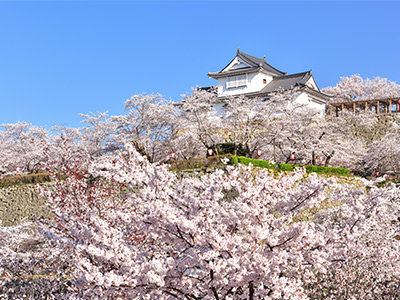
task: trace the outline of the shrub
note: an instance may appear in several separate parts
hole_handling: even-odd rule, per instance
[[[272,163],[268,161],[256,159],[249,158],[241,156],[232,156],[230,160],[231,165],[232,164],[236,164],[239,163],[247,165],[251,164],[256,167],[269,168],[275,168],[275,164]]]
[[[268,161],[256,159],[248,158],[240,156],[239,158],[238,156],[238,161],[243,164],[248,165],[251,163],[252,165],[256,167],[271,168],[275,168],[275,164],[273,164]]]
[[[236,164],[239,163],[238,158],[237,156],[232,156],[230,159],[230,163],[232,164]]]
[[[304,166],[302,165],[297,165],[299,164],[292,165],[294,164],[289,164],[281,163],[283,164],[278,164],[278,169],[281,171],[294,171],[294,169],[300,167],[300,168]]]
[[[235,144],[231,143],[222,143],[212,146],[212,147],[215,152],[215,148],[219,150],[218,151],[219,155],[229,154],[233,154],[234,152]],[[238,155],[241,156],[246,155],[247,153],[247,151],[239,145],[238,149],[236,150]]]
[[[306,169],[307,173],[313,173],[311,172],[326,174],[348,175],[349,175],[349,170],[344,168],[325,167],[319,166],[309,165],[311,166],[306,166]]]
[[[333,174],[340,175],[349,175],[349,170],[344,168],[325,167],[312,165],[305,166],[297,164],[293,165],[294,164],[288,164],[282,163],[278,165],[278,171],[294,171],[295,168],[300,167],[305,167],[307,173]],[[268,161],[248,158],[240,156],[232,156],[230,160],[231,164],[235,164],[239,163],[247,165],[252,164],[256,167],[269,168],[275,169],[276,165]]]

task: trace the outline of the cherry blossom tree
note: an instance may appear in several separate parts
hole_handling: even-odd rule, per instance
[[[63,153],[63,149],[65,148],[65,143],[69,143],[69,147],[73,147],[78,153],[79,149],[83,150],[87,153],[91,153],[81,143],[83,138],[81,128],[75,128],[63,126],[53,126],[50,130],[54,133],[51,137],[50,142],[52,146],[57,150],[54,151],[58,152]]]
[[[86,149],[87,152],[93,155],[100,155],[105,152],[114,150],[121,145],[116,140],[116,136],[117,124],[110,121],[107,117],[107,112],[96,112],[98,113],[84,114],[79,115],[84,118],[81,122],[90,125],[85,127],[80,128],[80,139],[81,147]]]
[[[199,181],[187,180],[178,185],[174,176],[164,168],[152,166],[134,150],[129,157],[100,162],[93,166],[100,179],[91,181],[92,176],[82,171],[64,181],[59,181],[57,188],[47,194],[56,219],[47,224],[47,236],[55,240],[70,257],[76,267],[75,274],[75,296],[93,299],[107,296],[120,297],[140,297],[146,295],[153,298],[165,297],[174,298],[182,296],[219,299],[244,293],[250,295],[263,295],[279,293],[274,286],[283,286],[287,296],[301,291],[301,284],[294,277],[280,278],[281,268],[274,269],[280,264],[288,271],[295,272],[296,263],[281,261],[292,252],[294,260],[302,258],[295,253],[301,249],[293,245],[293,240],[308,240],[304,234],[310,230],[310,224],[289,224],[304,203],[282,205],[285,211],[292,206],[293,213],[278,219],[274,218],[270,207],[258,201],[246,204],[250,195],[257,196],[257,190],[269,194],[270,185],[278,182],[268,183],[268,188],[260,182],[258,186],[248,185],[250,173],[233,172],[229,177],[219,172],[207,180]],[[120,196],[119,189],[109,189],[113,182],[131,185],[127,187],[137,191]],[[282,191],[303,176],[299,175],[294,179],[281,179]],[[238,194],[236,199],[224,199],[224,191],[233,190]],[[271,204],[277,212],[282,204],[275,203],[281,196],[275,198]],[[263,266],[259,265],[265,254],[270,258]],[[255,209],[261,209],[256,217],[249,218]],[[312,247],[303,245],[305,252],[312,252]],[[242,257],[249,250],[252,254],[246,260]],[[262,231],[266,220],[272,223]],[[64,173],[70,172],[71,168],[65,168]],[[108,179],[108,183],[101,181],[104,177]],[[293,197],[301,191],[295,191]]]
[[[349,119],[340,119],[334,120],[324,119],[315,124],[311,124],[309,133],[314,134],[314,146],[313,150],[315,154],[314,157],[315,161],[312,164],[316,164],[321,157],[324,166],[331,166],[347,168],[354,170],[360,168],[359,164],[366,150],[363,140],[352,131],[352,127],[349,123]]]
[[[159,94],[141,94],[133,96],[125,102],[126,115],[115,116],[111,117],[111,121],[117,126],[117,136],[120,142],[128,141],[132,142],[136,149],[151,161],[159,161],[168,158],[168,148],[169,142],[175,134],[174,126],[176,122],[174,105],[165,99]]]
[[[232,97],[225,99],[225,114],[222,116],[223,120],[223,131],[226,142],[234,144],[234,156],[236,154],[238,147],[245,148],[249,156],[252,156],[254,152],[259,147],[260,138],[265,132],[267,127],[267,123],[272,120],[272,116],[271,105],[265,101],[257,98],[248,98],[244,96]]]
[[[400,249],[400,219],[399,190],[393,184],[384,188],[377,188],[375,184],[364,180],[365,187],[370,191],[366,192],[362,189],[349,190],[349,186],[341,187],[338,194],[343,196],[339,205],[327,211],[320,211],[313,218],[313,222],[322,223],[337,231],[340,237],[334,246],[338,250],[331,260],[332,264],[325,273],[320,273],[314,278],[314,282],[308,285],[310,289],[308,294],[311,299],[396,299],[400,291],[400,259],[399,255]]]
[[[66,277],[69,268],[68,263],[62,260],[62,256],[59,250],[51,247],[48,240],[44,239],[35,229],[35,224],[25,221],[19,225],[3,227],[0,222],[0,300],[17,299],[59,299],[63,298],[67,281]]]
[[[293,124],[288,123],[294,119],[299,120],[298,114],[302,112],[304,105],[296,102],[296,97],[300,91],[297,88],[289,90],[280,90],[274,93],[265,99],[255,98],[251,98],[243,96],[232,96],[224,99],[225,114],[222,117],[222,127],[226,141],[234,144],[236,150],[239,146],[246,149],[249,156],[253,156],[256,150],[261,147],[269,138],[270,141],[277,136],[278,132],[282,134],[286,131],[290,131],[289,127]],[[276,128],[280,128],[279,132]]]
[[[372,79],[367,78],[365,81],[360,75],[353,75],[349,77],[341,77],[339,82],[336,86],[332,87],[327,87],[322,90],[323,92],[334,96],[333,102],[344,102],[360,100],[371,99],[380,99],[385,98],[400,97],[400,85],[396,83],[385,78],[376,77]]]
[[[396,173],[400,173],[400,150],[397,148],[400,142],[400,138],[398,130],[389,132],[381,139],[374,142],[369,145],[368,150],[363,157],[363,160],[365,164],[365,168],[369,171],[370,174],[376,171]]]
[[[390,149],[390,143],[395,141],[390,134],[393,130],[393,121],[396,117],[381,116],[371,113],[363,112],[358,115],[354,116],[349,112],[344,112],[343,120],[333,120],[332,125],[341,124],[335,128],[343,127],[339,132],[347,132],[347,134],[342,136],[341,140],[344,141],[349,145],[353,143],[358,146],[348,147],[352,154],[347,151],[342,151],[344,157],[348,157],[352,161],[357,162],[352,164],[347,163],[340,159],[343,155],[337,155],[337,145],[331,147],[336,154],[332,159],[332,164],[340,164],[346,167],[350,167],[354,170],[370,173],[372,169],[378,169],[393,170],[393,153]],[[400,96],[400,85],[385,78],[376,77],[372,79],[368,78],[364,80],[360,75],[353,75],[349,77],[342,77],[340,81],[336,86],[323,88],[323,92],[334,95],[333,102],[342,102],[362,100],[392,98]]]
[[[332,87],[326,87],[321,90],[325,93],[334,96],[333,102],[346,102],[351,101],[358,100],[364,97],[365,93],[365,89],[364,82],[363,78],[359,75],[353,75],[349,77],[341,77],[339,82],[336,86]]]
[[[354,115],[350,114],[345,117],[326,121],[328,125],[327,131],[332,133],[326,137],[333,136],[335,139],[329,139],[325,145],[326,149],[331,149],[335,152],[331,159],[332,165],[346,167],[366,175],[369,175],[377,170],[394,171],[398,169],[396,159],[396,137],[398,133],[398,117],[394,115],[389,116],[385,115],[380,116],[373,113],[364,113],[366,114]]]
[[[189,144],[201,145],[201,147],[197,153],[203,157],[206,153],[207,149],[219,143],[223,143],[224,141],[223,135],[224,133],[221,126],[221,116],[216,113],[215,104],[219,104],[216,93],[211,90],[211,91],[200,89],[193,89],[192,93],[187,95],[183,95],[183,100],[178,104],[179,110],[177,117],[178,122],[177,129],[177,138],[180,142],[184,137],[191,140]],[[177,151],[181,152],[183,156],[187,156],[183,148],[182,150],[181,144],[174,143],[174,151],[177,152]],[[192,153],[191,149],[188,150]]]
[[[321,126],[325,123],[319,112],[315,111],[304,103],[298,103],[297,98],[300,91],[295,88],[291,90],[281,90],[275,93],[268,99],[263,101],[265,107],[259,112],[262,116],[263,124],[261,133],[254,147],[262,149],[265,157],[277,162],[288,162],[290,159],[290,154],[295,153],[296,162],[303,163],[314,163],[316,150],[321,143],[320,139],[324,136],[324,131]]]
[[[264,99],[246,97],[242,95],[227,97],[220,100],[213,91],[197,90],[182,100],[181,111],[178,120],[183,121],[180,125],[182,133],[187,133],[186,138],[192,138],[204,145],[204,151],[217,143],[229,143],[234,145],[234,150],[245,148],[248,156],[253,156],[257,149],[262,149],[274,141],[286,139],[288,135],[293,135],[297,128],[303,128],[305,123],[309,123],[318,116],[309,109],[305,110],[306,105],[295,100],[300,91],[298,88],[289,90],[280,90]]]
[[[42,151],[42,146],[44,142],[48,141],[48,132],[43,128],[38,127],[26,122],[20,122],[13,124],[1,124],[0,139],[1,143],[0,148],[0,171],[8,173],[14,173],[17,166],[20,168],[20,172],[27,173],[33,172],[39,168],[39,165],[43,158]]]
[[[204,157],[207,150],[203,143],[197,139],[196,132],[189,130],[182,126],[178,125],[177,129],[177,133],[174,137],[170,142],[169,146],[169,150],[175,153],[177,158],[180,159],[187,160],[198,157]]]
[[[367,78],[364,83],[366,91],[367,98],[372,99],[399,97],[400,95],[400,85],[395,82],[391,81],[386,78],[376,77],[372,79]]]
[[[54,135],[29,123],[3,124],[0,133],[0,171],[9,172],[19,165],[28,173],[39,167],[48,168],[54,179],[54,187],[40,187],[54,218],[39,220],[42,248],[38,255],[17,250],[29,238],[26,225],[13,228],[0,227],[0,278],[0,291],[11,291],[14,278],[40,273],[47,279],[39,286],[44,289],[33,297],[24,288],[20,298],[44,297],[54,292],[59,299],[269,299],[394,299],[400,292],[400,191],[393,185],[378,188],[376,182],[359,179],[353,184],[339,184],[334,180],[306,174],[301,168],[290,175],[274,177],[265,170],[248,167],[230,166],[201,178],[185,178],[180,180],[165,166],[150,163],[168,159],[170,150],[185,158],[204,155],[207,148],[222,142],[229,142],[246,148],[250,157],[256,149],[263,149],[264,156],[280,162],[288,162],[290,153],[296,153],[296,162],[316,164],[316,157],[322,156],[324,164],[357,169],[399,171],[399,126],[397,118],[380,119],[374,116],[356,116],[335,120],[323,120],[295,102],[296,91],[281,91],[264,100],[238,97],[224,99],[224,115],[219,115],[215,108],[222,103],[215,94],[200,89],[192,92],[178,106],[166,101],[159,95],[137,95],[126,101],[127,115],[107,117],[106,113],[82,115],[89,126],[82,128],[53,128]],[[384,79],[364,80],[358,76],[351,76],[330,90],[339,100],[348,101],[381,95],[394,95],[397,85]],[[68,285],[61,279],[63,272],[71,276]],[[47,276],[55,271],[56,277]]]
[[[66,180],[57,180],[55,189],[44,191],[55,218],[43,224],[41,232],[58,246],[75,267],[68,296],[73,299],[257,299],[309,299],[311,294],[325,293],[325,286],[330,284],[323,279],[340,273],[334,273],[340,262],[354,259],[353,267],[364,260],[377,270],[385,265],[384,260],[389,259],[391,266],[385,269],[380,281],[383,285],[389,278],[394,285],[398,280],[399,249],[394,234],[398,228],[393,225],[399,213],[399,191],[393,187],[378,189],[368,181],[360,184],[368,185],[369,192],[363,187],[338,185],[333,179],[326,180],[315,175],[305,177],[301,169],[292,175],[274,178],[265,170],[258,170],[255,176],[252,167],[228,167],[227,172],[219,171],[199,179],[189,178],[178,181],[173,173],[167,171],[166,167],[151,164],[127,144],[128,152],[82,160],[65,159],[63,173],[68,175]],[[349,267],[336,277],[333,290],[341,275],[347,281],[359,270]],[[361,288],[370,285],[376,274],[366,268],[371,279],[366,284],[358,283]],[[386,243],[381,258],[376,255],[382,241]],[[356,251],[366,254],[359,260]]]

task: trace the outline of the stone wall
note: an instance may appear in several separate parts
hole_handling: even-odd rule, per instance
[[[3,226],[10,226],[19,224],[22,219],[27,218],[31,218],[33,214],[48,216],[49,214],[42,206],[45,200],[45,199],[38,194],[37,186],[30,184],[26,184],[24,185],[17,185],[0,188],[0,218]]]
[[[3,226],[10,226],[19,224],[22,219],[26,218],[30,219],[32,215],[49,216],[49,213],[41,206],[46,202],[44,198],[39,196],[37,186],[33,184],[27,184],[23,185],[16,185],[5,187],[0,187],[0,218]],[[213,173],[218,168],[225,170],[225,167],[211,167],[209,168],[186,170],[177,171],[176,173],[178,180],[188,177],[194,177],[199,178],[204,175]],[[47,185],[52,183],[42,183]]]

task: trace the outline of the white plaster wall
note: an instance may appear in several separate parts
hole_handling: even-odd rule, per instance
[[[319,103],[318,104],[315,100],[314,102],[312,98],[308,93],[304,92],[302,92],[296,96],[296,98],[294,102],[295,104],[304,105],[304,109],[308,109],[317,111],[319,114],[324,115],[325,111],[325,104]]]
[[[314,99],[310,98],[310,102],[309,107],[313,108],[313,109],[317,110],[320,115],[323,116],[325,115],[325,109],[326,105],[324,104],[318,103],[312,100]]]
[[[254,92],[257,92],[264,88],[266,85],[272,81],[273,77],[260,72],[256,73],[248,74],[247,81],[247,86],[245,86],[234,88],[227,88],[226,85],[227,78],[219,78],[217,83],[218,87],[218,96],[223,96],[236,95]],[[266,79],[266,84],[263,83],[263,79]]]
[[[316,90],[318,90],[318,88],[316,84],[314,79],[313,78],[312,76],[307,82],[306,85],[307,85],[312,88]]]
[[[233,60],[228,66],[223,69],[224,72],[227,71],[240,68],[251,67],[248,63],[244,62],[243,60],[236,56]]]
[[[296,96],[296,98],[294,102],[297,104],[306,105],[310,104],[309,103],[308,94],[304,92],[301,93]]]
[[[237,69],[249,67],[250,66],[246,64],[240,60],[236,58],[236,61],[227,68],[228,69],[232,70]]]

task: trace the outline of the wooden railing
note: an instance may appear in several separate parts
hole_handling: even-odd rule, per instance
[[[327,104],[328,106],[328,114],[331,118],[335,117],[339,117],[343,116],[347,112],[353,113],[353,115],[370,112],[378,114],[383,114],[400,113],[400,97],[395,97],[393,98],[371,99],[353,101],[343,102],[336,102]]]

